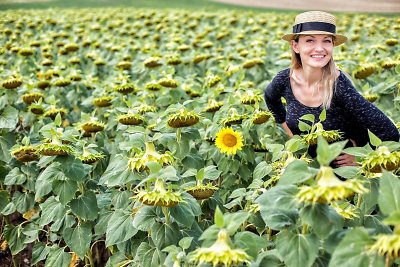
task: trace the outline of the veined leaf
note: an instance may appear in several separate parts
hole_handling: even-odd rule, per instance
[[[69,201],[75,197],[75,194],[78,188],[78,185],[76,181],[71,180],[67,179],[68,180],[55,180],[53,183],[53,192],[60,197],[59,198],[61,204],[66,205]]]
[[[393,174],[389,172],[384,172],[381,178],[380,177],[380,182],[378,202],[380,208],[385,215],[388,215],[395,211],[400,211],[400,179]]]
[[[63,236],[66,243],[81,259],[84,259],[86,253],[89,248],[91,241],[92,235],[92,231],[91,233],[92,228],[90,224],[86,223],[80,223],[82,224],[78,224],[75,228],[69,228],[65,229],[64,234]]]
[[[268,175],[272,170],[272,166],[266,162],[265,161],[261,161],[255,168],[253,174],[253,179],[261,179]]]
[[[131,213],[123,210],[116,210],[113,214],[109,220],[107,227],[106,236],[106,247],[125,241],[129,239],[135,235],[139,231],[133,225],[132,223],[134,219]]]
[[[95,220],[98,216],[98,211],[99,213],[96,196],[94,192],[90,190],[87,190],[87,191],[77,199],[73,199],[70,203],[71,210],[72,210],[74,214],[85,220]]]
[[[59,248],[57,245],[53,245],[50,249],[50,251],[48,255],[45,263],[45,267],[56,267],[54,266],[61,267],[68,267],[70,263],[72,257],[70,253],[64,252],[64,248]]]

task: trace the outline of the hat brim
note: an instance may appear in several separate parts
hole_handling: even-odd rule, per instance
[[[304,32],[294,34],[294,33],[282,35],[282,39],[289,42],[292,40],[294,40],[294,37],[298,35],[304,35],[321,34],[325,34],[334,36],[335,38],[334,46],[337,46],[342,44],[346,42],[348,38],[346,36],[338,34],[333,34],[329,32],[321,31],[302,31]]]

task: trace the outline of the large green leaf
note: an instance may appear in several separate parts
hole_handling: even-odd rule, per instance
[[[127,240],[134,236],[138,231],[132,224],[133,218],[131,212],[122,210],[116,210],[111,217],[108,222],[106,234],[106,241],[105,243],[107,247]]]
[[[264,161],[261,161],[255,168],[253,174],[253,179],[261,179],[268,175],[272,170],[272,169],[271,165]]]
[[[89,172],[91,168],[91,166],[83,164],[80,160],[74,157],[61,157],[63,158],[58,158],[58,161],[62,164],[61,166],[61,170],[64,174],[67,177],[71,180],[78,181],[84,181],[86,176]]]
[[[148,267],[161,266],[164,261],[164,256],[161,252],[160,250],[155,247],[150,246],[149,243],[143,242],[142,242],[139,247],[135,256],[139,259],[140,267]]]
[[[57,162],[54,162],[45,169],[39,176],[36,181],[35,186],[35,198],[36,200],[51,192],[52,188],[52,182],[57,179],[61,180],[64,176],[63,172],[61,170],[61,164]]]
[[[23,230],[21,225],[15,226],[11,224],[6,224],[4,228],[4,235],[5,239],[7,242],[11,251],[12,255],[16,255],[24,249],[26,245],[25,243],[26,237],[23,233],[22,230]]]
[[[71,200],[70,205],[72,212],[76,215],[85,220],[95,220],[98,216],[99,209],[98,208],[96,196],[94,192],[90,190],[87,190],[87,191],[77,199],[75,199]]]
[[[75,197],[75,194],[78,188],[78,185],[76,181],[71,180],[67,179],[68,180],[55,180],[53,183],[53,192],[57,195],[59,196],[59,200],[61,204],[66,205],[69,201]]]
[[[400,179],[392,173],[388,172],[384,172],[380,180],[380,184],[378,202],[380,208],[382,212],[386,215],[388,215],[395,211],[400,211]]]
[[[381,267],[385,266],[383,257],[375,253],[369,251],[368,248],[374,243],[374,239],[370,237],[368,233],[365,229],[360,228],[356,228],[349,231],[344,238],[336,247],[335,251],[333,252],[329,267],[364,267],[366,266]]]
[[[72,257],[70,253],[64,252],[64,248],[60,248],[56,245],[53,245],[51,248],[45,263],[45,267],[56,267],[54,266],[61,267],[68,267],[70,263]]]
[[[258,254],[256,261],[252,261],[250,267],[284,267],[286,266],[284,262],[280,259],[280,256],[278,252],[274,249],[275,250],[269,250]]]
[[[308,167],[307,163],[306,162],[302,160],[296,159],[287,166],[284,172],[280,178],[278,182],[278,185],[288,185],[301,183],[306,181],[310,179],[316,175],[318,171],[317,169]]]
[[[4,129],[10,131],[14,130],[18,122],[19,117],[18,114],[18,110],[11,106],[8,106],[3,109],[5,110],[0,111],[0,129]]]
[[[144,206],[136,213],[133,219],[133,226],[138,229],[144,231],[149,231],[152,226],[155,222],[158,217],[158,216],[154,207],[150,206]]]
[[[277,236],[276,243],[276,247],[281,256],[288,267],[296,267],[300,266],[305,267],[310,267],[314,262],[318,254],[319,246],[319,241],[317,237],[313,234],[308,234],[306,235],[294,233],[290,231],[285,230],[280,232]]]
[[[329,145],[325,139],[321,137],[318,138],[317,153],[317,159],[320,164],[324,166],[328,166],[337,156],[339,156],[345,146],[347,142],[347,140],[333,143]]]
[[[277,186],[270,189],[265,192],[259,197],[256,200],[260,207],[260,211],[261,215],[267,226],[273,229],[277,230],[281,230],[291,226],[295,225],[298,217],[298,213],[297,209],[298,203],[295,197],[297,191],[297,187],[293,185],[289,185],[287,186]]]
[[[107,227],[109,220],[114,213],[113,211],[103,209],[100,213],[96,224],[94,228],[94,232],[96,236],[101,236],[105,234],[107,229]]]
[[[210,180],[214,180],[218,179],[221,173],[222,172],[218,170],[216,166],[212,165],[210,165],[204,168],[204,178]]]
[[[90,245],[92,236],[92,228],[90,224],[86,223],[80,223],[82,224],[78,224],[75,228],[69,228],[65,229],[64,234],[63,236],[66,243],[81,259],[84,259],[84,257]]]
[[[44,246],[46,245],[40,242],[36,242],[32,249],[32,260],[31,264],[34,265],[43,260],[46,258],[50,251],[50,247]]]
[[[177,244],[178,242],[182,237],[179,226],[175,223],[168,224],[162,223],[155,223],[152,227],[150,233],[151,231],[151,237],[155,245],[161,250],[166,247],[173,244]]]
[[[66,208],[53,196],[51,196],[43,203],[39,205],[42,211],[41,214],[40,221],[40,225],[43,226],[49,224],[50,222],[58,220],[63,218],[66,213]]]
[[[111,186],[109,187],[116,186],[124,186],[126,182],[127,182],[131,181],[130,177],[134,176],[133,175],[133,172],[128,169],[127,170],[128,165],[128,161],[127,158],[125,158],[119,155],[116,155],[110,162],[107,168],[101,177],[100,176],[99,184],[104,185]]]
[[[240,232],[235,235],[234,240],[236,245],[240,248],[244,249],[247,253],[249,255],[254,259],[258,257],[257,256],[260,250],[266,248],[268,244],[268,241],[263,237],[261,237],[251,232],[245,231],[244,232]]]
[[[12,159],[12,157],[10,151],[11,147],[15,144],[16,135],[13,133],[10,132],[6,133],[2,133],[0,137],[0,161],[2,161],[6,163],[9,163]]]
[[[199,203],[190,195],[186,193],[183,193],[182,195],[184,202],[178,203],[180,204],[169,209],[171,216],[178,222],[184,225],[189,228],[190,228],[195,220],[195,216],[199,216],[201,213],[201,209]]]
[[[324,239],[328,237],[331,233],[342,228],[344,223],[344,220],[330,205],[317,203],[312,205],[308,205],[301,209],[300,214],[301,218],[305,224],[307,224],[311,226],[313,230],[320,239]]]
[[[16,192],[13,197],[12,200],[12,201],[14,204],[17,211],[22,214],[30,210],[34,207],[35,203],[34,201],[34,197],[33,193],[25,192],[26,193]]]
[[[0,190],[0,212],[7,206],[10,201],[9,196],[9,192],[5,190]]]
[[[10,171],[6,176],[4,182],[5,185],[19,185],[23,184],[26,180],[26,176],[25,174],[21,172],[19,168],[16,167]]]

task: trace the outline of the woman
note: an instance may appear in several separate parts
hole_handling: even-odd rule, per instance
[[[278,73],[265,90],[265,100],[269,110],[274,114],[276,122],[281,124],[283,128],[290,137],[301,134],[298,124],[300,117],[306,114],[314,114],[316,119],[325,107],[327,113],[326,120],[322,122],[325,130],[338,130],[343,133],[343,138],[350,140],[353,146],[365,146],[368,141],[368,129],[383,141],[399,141],[399,133],[396,127],[386,115],[375,106],[369,102],[358,93],[347,76],[336,67],[333,58],[333,48],[346,42],[347,38],[336,33],[335,17],[328,13],[320,11],[309,11],[296,16],[293,33],[284,35],[282,39],[290,42],[292,50],[292,61],[290,69],[286,69]],[[342,154],[336,158],[333,163],[337,166],[349,166],[356,165],[354,155]],[[281,100],[281,97],[286,98],[286,110]]]

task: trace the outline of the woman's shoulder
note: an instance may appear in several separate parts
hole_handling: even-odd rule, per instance
[[[290,70],[291,69],[288,68],[284,69],[278,72],[273,79],[274,82],[284,82],[288,80],[290,76]]]

